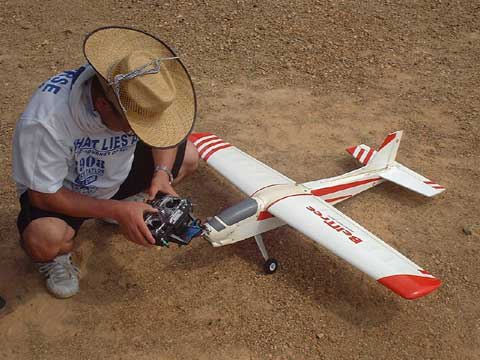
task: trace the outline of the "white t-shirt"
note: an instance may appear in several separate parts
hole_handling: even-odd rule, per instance
[[[91,83],[95,72],[88,64],[76,70],[64,72],[53,77],[42,84],[34,94],[17,123],[13,143],[13,175],[19,196],[28,189],[44,193],[55,193],[62,187],[96,198],[107,199],[113,196],[127,176],[131,167],[136,144],[138,140],[136,136],[110,130],[103,124],[99,115],[94,108],[91,97]]]

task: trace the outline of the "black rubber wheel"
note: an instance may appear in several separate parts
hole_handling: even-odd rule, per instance
[[[264,269],[266,273],[267,274],[271,274],[275,273],[278,268],[278,261],[275,259],[271,258],[267,260],[264,265]]]

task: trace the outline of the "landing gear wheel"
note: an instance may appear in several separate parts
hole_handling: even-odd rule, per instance
[[[267,260],[264,265],[264,269],[267,275],[268,274],[273,274],[277,269],[279,265],[278,266],[278,261],[275,259],[271,258]]]

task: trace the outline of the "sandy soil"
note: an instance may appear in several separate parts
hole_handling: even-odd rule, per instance
[[[78,2],[53,0],[42,1],[0,0],[1,109],[0,124],[0,293],[9,300],[10,312],[0,320],[0,359],[237,359],[480,359],[479,257],[480,223],[479,119],[480,77],[480,7],[476,1],[222,1],[218,0],[162,1],[111,0]],[[84,62],[81,49],[84,33],[108,24],[130,25],[150,31],[175,46],[191,71],[198,92],[199,110],[196,130],[213,132],[299,182],[327,177],[354,169],[356,165],[343,148],[361,143],[378,146],[388,131],[405,130],[399,161],[446,186],[447,191],[437,198],[427,199],[388,183],[341,204],[340,209],[445,282],[438,291],[413,303],[400,298],[288,227],[266,234],[267,249],[281,262],[281,269],[271,277],[262,274],[262,259],[252,239],[216,250],[204,241],[196,241],[189,247],[148,251],[126,241],[115,227],[88,221],[78,235],[74,259],[82,269],[81,293],[70,300],[56,300],[46,292],[43,281],[19,247],[15,223],[18,207],[11,176],[11,142],[15,121],[37,85],[57,71],[73,68]],[[196,214],[203,218],[242,198],[241,194],[204,165],[197,174],[177,189],[196,203]]]

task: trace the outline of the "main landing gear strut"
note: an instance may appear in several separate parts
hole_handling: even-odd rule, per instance
[[[258,247],[265,261],[264,266],[264,271],[268,274],[273,274],[277,269],[279,265],[277,260],[273,258],[270,258],[266,249],[261,235],[255,235],[254,237]]]

